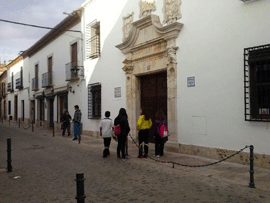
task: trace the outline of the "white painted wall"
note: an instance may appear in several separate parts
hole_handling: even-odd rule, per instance
[[[12,73],[13,73],[14,91],[15,92],[10,93],[9,92],[7,97],[8,97],[7,101],[12,101],[11,102],[11,114],[9,114],[13,116],[14,119],[14,96],[17,95],[18,97],[18,118],[20,118],[22,117],[22,113],[21,100],[24,100],[24,107],[25,105],[24,114],[24,118],[28,119],[29,117],[30,119],[29,108],[29,70],[27,62],[29,61],[21,60],[10,68],[7,72],[7,79],[8,83],[11,82],[12,77]],[[20,75],[21,67],[23,67],[23,89],[20,90],[16,89],[16,79],[20,78],[21,77]],[[8,102],[7,103],[7,109],[8,107]]]
[[[216,147],[237,150],[247,145],[254,144],[256,152],[270,154],[270,149],[268,145],[270,141],[270,130],[267,123],[248,122],[244,120],[244,70],[243,58],[244,48],[262,45],[270,43],[269,37],[270,33],[270,23],[269,19],[270,1],[252,1],[244,3],[241,1],[230,0],[226,1],[214,1],[208,0],[204,1],[194,0],[192,1],[183,1],[181,8],[183,17],[180,21],[184,26],[177,39],[177,45],[179,49],[177,53],[178,62],[178,138],[180,143],[211,147]],[[195,76],[196,87],[187,87],[187,77]]]
[[[269,131],[267,123],[244,122],[244,91],[243,56],[244,48],[266,44],[269,44],[270,26],[269,15],[270,1],[254,1],[246,2],[231,0],[224,1],[200,0],[183,1],[181,6],[182,18],[178,21],[185,24],[177,39],[177,59],[178,63],[177,67],[178,87],[177,97],[178,119],[178,139],[179,143],[236,150],[253,143],[256,152],[270,154],[270,149],[268,145],[270,140]],[[84,65],[86,72],[86,78],[82,93],[82,106],[84,130],[98,131],[99,120],[87,119],[88,105],[87,96],[87,85],[93,83],[100,82],[102,86],[102,118],[106,110],[110,110],[114,119],[117,115],[119,108],[126,106],[125,89],[125,77],[122,69],[124,56],[115,46],[122,42],[122,35],[123,17],[130,13],[134,12],[134,21],[139,20],[139,1],[129,0],[117,0],[113,1],[101,0],[96,0],[86,6],[83,15],[82,26],[84,31],[86,25],[95,20],[100,21],[102,56],[93,60],[85,58]],[[162,11],[163,1],[156,1],[156,9],[153,13],[159,16],[162,23],[163,19]],[[122,87],[122,96],[119,100],[114,98],[114,87]],[[196,86],[187,88],[187,79],[191,76],[195,76]]]
[[[122,68],[123,66],[122,61],[125,59],[123,54],[115,46],[122,42],[122,17],[134,11],[135,7],[138,15],[139,11],[138,2],[134,1],[120,0],[112,1],[100,0],[98,1],[94,1],[86,7],[83,13],[83,29],[85,33],[85,26],[95,20],[100,23],[101,47],[101,56],[96,59],[85,59],[84,65],[86,73],[85,87],[82,90],[82,107],[83,117],[82,121],[84,124],[84,130],[95,131],[99,131],[99,127],[100,119],[88,119],[88,95],[87,88],[88,84],[101,83],[102,89],[101,88],[102,108],[102,118],[104,117],[105,111],[110,111],[113,119],[117,116],[120,108],[126,106],[126,101],[125,74]],[[122,98],[114,98],[114,87],[121,87]]]
[[[42,49],[29,58],[30,76],[30,80],[35,77],[35,66],[38,62],[39,66],[39,91],[45,90],[42,87],[42,74],[48,72],[48,66],[47,61],[50,56],[52,56],[53,64],[53,81],[54,87],[67,85],[65,73],[65,64],[70,63],[71,61],[71,45],[77,41],[78,53],[78,60],[81,65],[82,63],[82,37],[81,33],[73,32],[65,32],[60,36],[53,41]],[[73,100],[80,103],[81,94],[80,96],[80,91],[75,91],[75,95],[68,95],[69,99],[69,102],[74,103]],[[57,97],[55,97],[54,102],[54,121],[57,121]],[[81,30],[81,23],[76,24],[78,25],[73,26],[70,30]],[[70,85],[75,88],[78,88],[77,85],[80,85],[80,82],[74,82]],[[45,114],[45,120],[47,120],[48,116],[47,110],[49,107],[46,103]],[[31,90],[30,97],[32,98],[35,92]],[[74,107],[72,111],[69,103],[69,110],[71,114],[74,111]],[[37,101],[36,103],[36,119],[37,117]]]

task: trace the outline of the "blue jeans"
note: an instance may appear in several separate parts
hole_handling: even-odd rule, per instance
[[[77,138],[79,134],[80,127],[80,123],[76,122],[74,122],[74,138]]]

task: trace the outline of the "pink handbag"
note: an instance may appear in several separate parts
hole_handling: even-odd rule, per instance
[[[114,126],[114,133],[115,135],[119,135],[121,132],[120,124],[116,125],[118,126]]]

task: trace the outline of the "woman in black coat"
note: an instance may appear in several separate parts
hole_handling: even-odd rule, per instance
[[[122,159],[127,159],[127,157],[125,155],[125,144],[128,134],[130,131],[130,129],[128,121],[128,117],[125,109],[123,108],[121,108],[119,112],[119,115],[115,118],[114,122],[114,126],[120,125],[121,133],[117,135],[118,137],[117,155],[118,158],[121,158],[120,153],[120,151],[122,155]]]

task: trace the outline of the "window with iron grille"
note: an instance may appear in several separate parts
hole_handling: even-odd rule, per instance
[[[248,48],[244,49],[244,75],[245,81],[244,79],[245,110],[245,121],[260,121],[265,122],[270,121],[269,111],[270,107],[270,44],[266,45]]]
[[[100,22],[97,22],[96,20],[90,23],[86,26],[86,55],[87,59],[90,58],[92,59],[97,58],[100,56]]]
[[[98,83],[94,83],[96,84],[89,84],[88,87],[88,119],[97,118],[101,118],[101,85]]]

